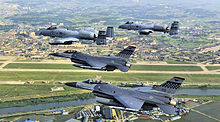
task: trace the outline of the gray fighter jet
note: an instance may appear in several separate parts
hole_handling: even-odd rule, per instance
[[[153,31],[158,32],[170,33],[168,34],[170,35],[176,35],[178,34],[179,26],[179,22],[177,21],[175,21],[172,23],[170,28],[166,25],[157,24],[153,24],[149,25],[141,24],[129,21],[127,22],[126,23],[119,26],[120,29],[134,30],[138,30],[138,33],[141,35],[150,35],[148,34],[155,32]]]
[[[113,56],[107,55],[109,56],[104,56],[98,57],[100,56],[94,56],[90,55],[75,51],[70,50],[64,51],[66,52],[55,53],[49,54],[54,56],[61,57],[70,58],[72,62],[76,63],[78,63],[73,65],[73,66],[86,69],[100,70],[105,71],[113,71],[116,69],[118,69],[123,72],[127,72],[130,69],[131,65],[129,62],[129,58],[133,53],[136,47],[134,46],[128,46],[128,47],[124,49],[124,50]]]
[[[175,105],[176,105],[176,101],[174,98],[175,93],[185,79],[183,78],[177,77],[173,77],[173,78],[160,85],[156,85],[150,86],[131,88],[129,89],[123,88],[109,84],[104,82],[98,81],[89,80],[80,82],[71,82],[65,83],[65,85],[89,90],[92,90],[92,92],[96,97],[96,101],[99,103],[110,106],[113,108],[115,108],[130,111],[135,111],[150,110],[154,107],[159,107],[163,112],[171,115],[175,114],[176,110]]]
[[[73,43],[74,42],[78,42],[80,40],[94,40],[94,43],[95,41],[97,45],[106,45],[107,42],[105,41],[112,40],[114,36],[114,32],[113,27],[107,27],[107,30],[105,34],[105,31],[99,31],[99,32],[93,28],[86,28],[82,30],[76,31],[70,30],[63,28],[58,28],[54,26],[51,26],[45,30],[41,30],[39,33],[39,35],[54,37],[58,37],[63,39],[59,39],[49,44],[54,45],[68,45]]]

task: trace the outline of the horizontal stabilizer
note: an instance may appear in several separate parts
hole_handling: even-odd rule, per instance
[[[170,115],[174,115],[176,112],[176,108],[174,106],[170,105],[163,105],[157,104],[158,107],[165,113],[169,114]]]
[[[129,72],[127,71],[131,68],[130,67],[124,66],[116,66],[120,71],[125,72]]]

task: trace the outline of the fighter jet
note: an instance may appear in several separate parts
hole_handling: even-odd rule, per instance
[[[54,26],[51,26],[45,30],[41,30],[39,33],[39,35],[54,37],[58,37],[62,39],[55,40],[55,41],[49,44],[54,45],[69,45],[73,43],[74,42],[78,42],[80,40],[94,40],[94,43],[95,41],[97,45],[106,45],[107,42],[105,41],[112,40],[114,36],[114,32],[113,27],[107,27],[107,30],[105,34],[105,31],[99,31],[99,32],[93,28],[87,28],[77,31],[70,30],[63,28],[58,28]]]
[[[172,115],[174,115],[176,111],[175,104],[176,106],[176,101],[174,98],[175,92],[176,92],[179,87],[180,89],[181,83],[186,79],[179,77],[173,77],[173,78],[160,85],[147,86],[143,87],[139,87],[127,89],[128,88],[123,88],[109,84],[105,82],[89,80],[85,81],[77,82],[69,82],[64,84],[71,87],[75,87],[83,89],[92,90],[92,92],[96,97],[96,101],[99,103],[110,106],[113,108],[130,111],[152,110],[153,107],[158,107],[165,113]]]
[[[127,48],[115,55],[99,56],[94,56],[90,55],[75,51],[70,50],[64,51],[66,52],[55,53],[49,54],[54,56],[61,57],[70,58],[72,62],[77,63],[73,65],[73,66],[86,69],[100,70],[105,71],[113,71],[116,69],[118,69],[123,72],[127,72],[130,69],[131,65],[129,62],[129,58],[133,53],[136,47],[134,46],[128,46]]]
[[[138,33],[141,35],[148,35],[154,32],[154,31],[156,32],[160,32],[169,33],[169,35],[176,35],[178,34],[179,26],[179,22],[177,21],[175,21],[172,23],[170,28],[166,25],[157,24],[153,24],[147,25],[137,23],[130,21],[126,22],[126,23],[119,26],[118,28],[121,29],[134,30],[138,30]]]

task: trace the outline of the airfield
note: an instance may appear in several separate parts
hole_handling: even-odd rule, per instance
[[[77,68],[72,66],[72,62],[68,60],[41,60],[33,61],[17,60],[17,57],[9,56],[2,56],[0,59],[0,99],[1,101],[0,108],[10,107],[17,106],[23,106],[33,104],[68,101],[68,100],[77,99],[81,96],[85,96],[86,99],[92,96],[86,95],[89,92],[86,90],[82,90],[65,86],[61,83],[72,81],[80,81],[94,78],[98,78],[116,85],[120,85],[122,83],[136,83],[155,84],[159,84],[175,76],[183,77],[187,79],[183,84],[183,88],[198,88],[205,85],[209,89],[220,89],[220,83],[219,81],[220,77],[220,65],[218,64],[213,65],[205,64],[188,63],[182,64],[172,64],[164,62],[138,62],[132,66],[131,70],[127,73],[123,73],[117,70],[113,72],[107,72],[92,70],[88,70]],[[218,109],[214,109],[219,107],[219,96],[179,96],[177,97],[195,98],[208,99],[212,101],[207,103],[201,104],[196,104],[191,106],[191,110],[190,114],[184,115],[179,121],[192,121],[192,119],[200,121],[220,121],[220,118],[214,113],[218,113]],[[63,87],[64,90],[52,92],[51,89],[55,87]],[[2,115],[1,117],[10,116],[8,115]],[[142,120],[137,120],[138,122]],[[37,99],[39,98],[43,100]]]

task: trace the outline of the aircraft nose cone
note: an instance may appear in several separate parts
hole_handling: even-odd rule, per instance
[[[39,31],[38,35],[39,33],[39,35],[43,35],[42,31]]]
[[[65,83],[65,85],[72,87],[78,87],[76,86],[77,82],[67,82],[69,83]]]
[[[44,35],[45,33],[44,29],[43,31],[42,29],[39,33],[39,35]]]

